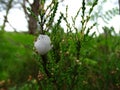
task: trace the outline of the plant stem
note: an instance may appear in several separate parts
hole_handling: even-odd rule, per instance
[[[51,76],[51,75],[48,69],[47,68],[47,63],[48,61],[46,53],[45,55],[41,55],[42,60],[42,64],[45,72],[49,79]]]

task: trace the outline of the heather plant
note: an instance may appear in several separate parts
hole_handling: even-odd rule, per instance
[[[92,68],[97,64],[97,62],[93,60],[86,57],[88,52],[90,52],[88,50],[84,51],[82,50],[87,47],[85,46],[84,48],[84,46],[89,39],[89,42],[92,38],[94,34],[93,33],[90,37],[89,34],[90,30],[97,24],[95,23],[89,27],[87,27],[87,25],[90,20],[91,14],[95,5],[97,5],[98,0],[95,0],[90,8],[88,13],[86,13],[86,4],[85,0],[82,0],[82,5],[76,14],[76,16],[71,18],[73,24],[71,25],[68,20],[67,10],[70,8],[66,7],[66,12],[65,16],[61,11],[58,21],[55,23],[54,24],[54,20],[59,2],[54,0],[47,6],[46,10],[44,7],[45,3],[45,1],[40,1],[40,5],[41,5],[39,9],[40,10],[39,17],[36,17],[33,12],[29,9],[28,9],[31,13],[31,15],[35,17],[38,21],[40,25],[40,35],[47,35],[49,36],[51,40],[51,44],[53,45],[52,49],[43,55],[44,54],[39,53],[40,52],[36,46],[35,47],[36,51],[39,51],[37,57],[39,65],[40,65],[40,71],[39,69],[40,75],[42,77],[39,77],[38,82],[39,88],[42,89],[51,89],[49,90],[58,89],[62,89],[67,90],[71,89],[71,88],[76,90],[81,88],[81,89],[85,87],[89,87],[87,80],[88,78],[85,78],[85,76],[87,77],[87,73],[91,72],[92,75],[92,71],[89,69]],[[80,13],[81,13],[81,29],[78,29],[76,26],[76,20]],[[65,33],[63,28],[60,25],[62,20],[64,20],[66,23],[67,28],[67,32]],[[47,42],[46,40],[46,43],[42,46],[45,46]],[[86,86],[83,85],[86,84]],[[90,47],[89,45],[88,48]],[[90,65],[91,67],[88,66]]]

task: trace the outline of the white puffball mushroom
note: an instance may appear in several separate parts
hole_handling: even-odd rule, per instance
[[[34,44],[34,46],[36,50],[40,55],[44,55],[45,54],[52,48],[51,41],[48,35],[39,35],[37,39]]]

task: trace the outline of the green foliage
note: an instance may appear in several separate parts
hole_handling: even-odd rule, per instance
[[[89,35],[90,30],[96,25],[96,22],[88,28],[87,25],[89,21],[92,15],[90,14],[93,12],[95,5],[97,5],[98,0],[95,0],[92,4],[90,10],[89,8],[89,13],[86,13],[86,4],[85,0],[82,1],[82,5],[79,9],[75,16],[71,18],[72,20],[72,24],[69,23],[68,18],[67,10],[70,8],[66,7],[66,14],[60,13],[60,17],[56,23],[54,23],[54,19],[57,11],[58,3],[53,0],[45,10],[44,5],[45,1],[40,3],[43,5],[40,7],[40,15],[36,18],[40,24],[40,30],[41,30],[40,34],[47,34],[50,36],[53,46],[53,48],[45,55],[39,55],[36,53],[33,54],[32,50],[33,46],[34,36],[29,35],[25,34],[11,33],[0,32],[0,40],[2,43],[0,47],[0,54],[0,62],[2,63],[0,66],[1,73],[0,74],[0,85],[5,87],[6,83],[1,85],[1,81],[3,84],[3,80],[7,80],[9,79],[13,82],[12,85],[8,85],[10,90],[72,90],[110,90],[120,90],[120,60],[120,41],[119,43],[120,35],[116,34],[113,27],[109,28],[107,27],[103,27],[104,33],[96,37],[94,35],[96,34]],[[76,26],[76,20],[79,15],[81,12],[81,27],[79,30]],[[62,20],[66,21],[67,31],[66,34],[63,29],[60,25]],[[6,68],[6,71],[3,69]],[[5,59],[7,62],[6,64]],[[48,14],[47,12],[48,9]]]
[[[105,23],[109,23],[109,22],[113,17],[119,13],[119,12],[118,8],[112,8],[112,9],[107,11],[102,15],[101,16],[101,17]]]
[[[56,13],[58,7],[58,3],[59,4],[57,0],[52,0],[51,2],[47,7],[46,9],[45,6],[45,0],[40,0],[39,15],[38,17],[32,12],[30,8],[27,8],[27,9],[34,18],[39,22],[40,28],[40,32],[41,34],[45,34],[47,31],[48,33],[51,28],[53,24]]]
[[[119,71],[120,67],[120,41],[119,43],[120,36],[115,36],[111,33],[113,33],[113,29],[111,28],[104,27],[105,32],[97,37],[93,38],[88,36],[86,40],[88,41],[84,41],[80,50],[80,57],[81,58],[77,59],[76,51],[77,51],[75,46],[76,44],[74,40],[75,38],[74,39],[75,34],[74,33],[71,35],[64,33],[62,28],[57,26],[56,26],[54,27],[53,27],[55,35],[55,37],[51,35],[52,42],[54,46],[54,47],[48,54],[48,58],[49,62],[47,65],[47,67],[51,74],[51,78],[48,78],[45,73],[42,65],[39,63],[41,65],[40,69],[39,69],[43,75],[43,79],[41,76],[39,80],[38,80],[36,75],[35,74],[35,73],[39,73],[35,70],[35,66],[39,64],[32,60],[35,59],[40,60],[42,59],[36,55],[33,59],[32,53],[33,55],[32,49],[33,45],[31,45],[34,38],[33,36],[16,33],[0,33],[0,41],[2,42],[0,45],[0,52],[0,65],[0,81],[1,83],[4,79],[5,80],[5,84],[1,88],[10,86],[9,87],[10,90],[37,90],[41,89],[44,90],[49,89],[47,90],[65,89],[65,90],[69,89],[80,90],[78,89],[85,90],[83,89],[99,90],[103,89],[104,90],[108,89],[119,90],[120,82],[120,75]],[[35,78],[33,78],[29,81],[27,81],[28,77],[28,75],[32,75],[30,74],[35,75]],[[11,82],[9,84],[9,80],[10,78]],[[61,38],[57,38],[57,36],[59,37]]]
[[[109,21],[112,20],[113,17],[116,17],[114,16],[119,14],[119,8],[117,6],[112,8],[112,6],[109,10],[105,11],[103,6],[104,6],[105,3],[107,3],[107,0],[103,0],[99,1],[99,2],[97,6],[96,11],[95,10],[91,16],[92,21],[94,21],[99,22],[97,21],[101,18],[106,24],[109,24]],[[91,0],[87,2],[88,7],[89,6],[92,6],[93,5],[93,1],[95,0]],[[98,26],[97,24],[96,26]],[[98,22],[98,24],[99,24],[99,23]]]
[[[6,83],[5,84],[7,88],[7,84],[11,84],[15,85],[16,83],[19,84],[26,82],[30,74],[32,77],[36,77],[38,73],[38,66],[36,62],[33,57],[32,48],[33,48],[33,44],[32,44],[34,39],[33,36],[25,34],[4,32],[0,31],[0,43],[1,41],[0,46],[0,81],[5,80]],[[2,87],[1,83],[0,86],[1,87]]]

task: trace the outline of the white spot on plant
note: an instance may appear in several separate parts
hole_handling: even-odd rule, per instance
[[[37,39],[34,44],[34,46],[36,50],[40,55],[44,55],[45,54],[52,48],[51,41],[48,35],[39,35]]]

